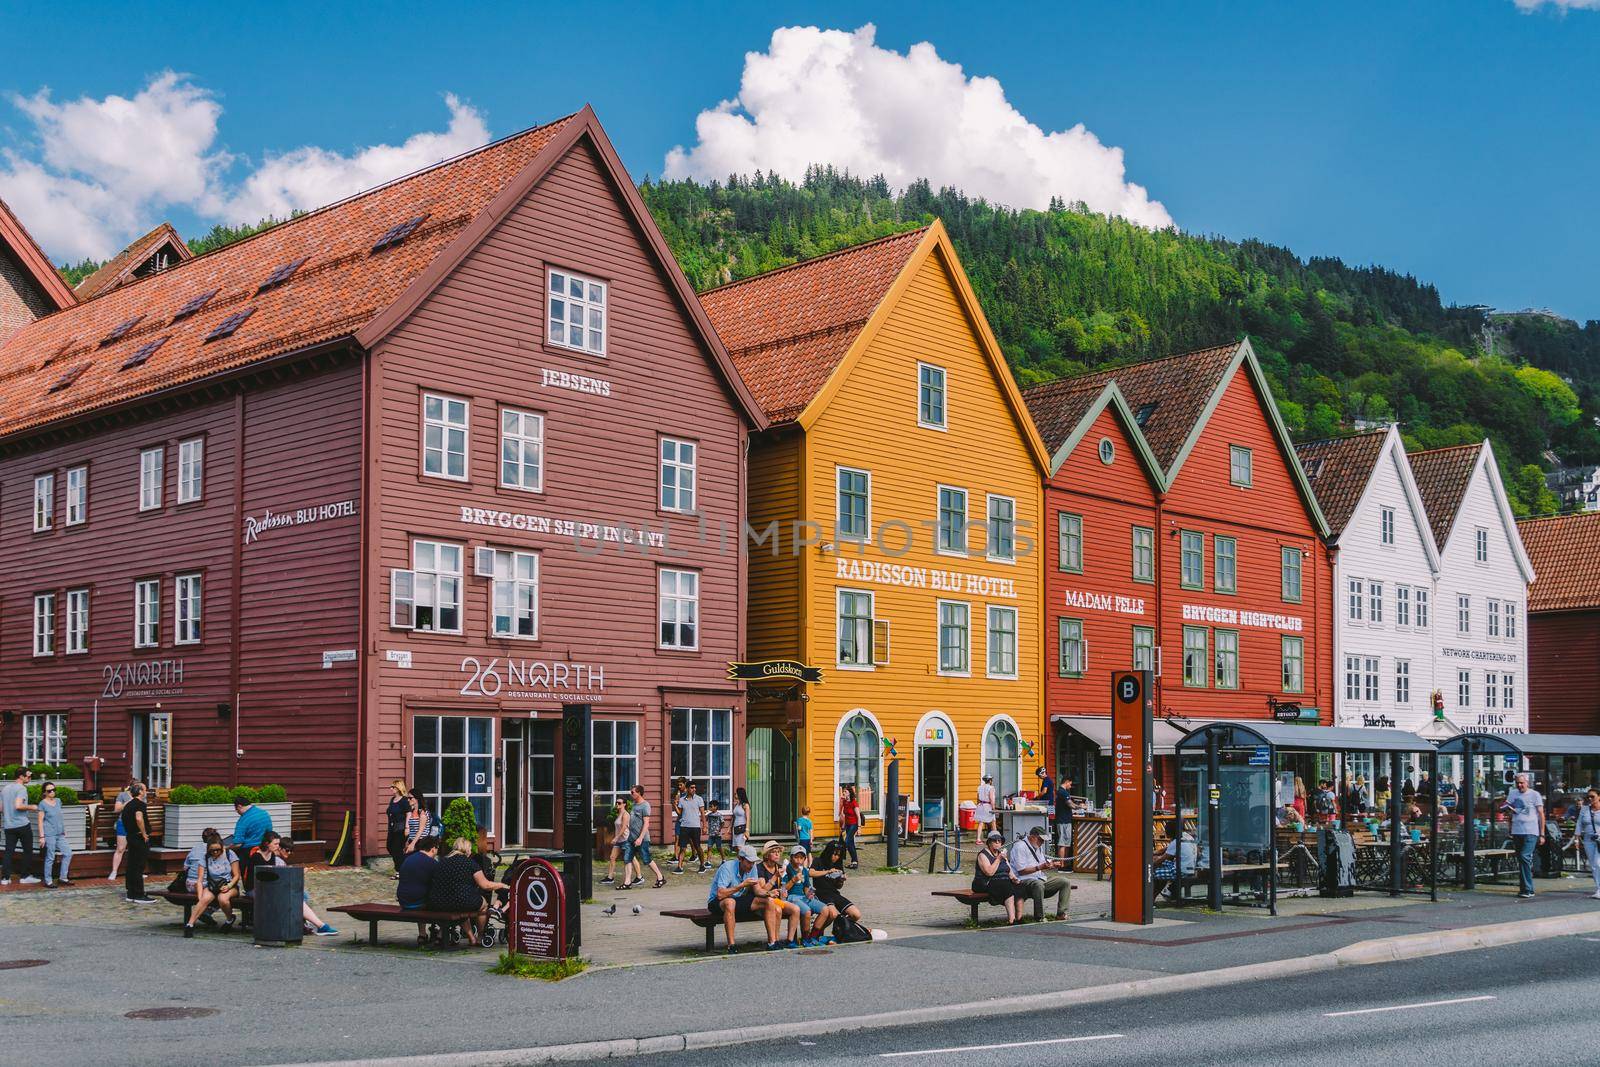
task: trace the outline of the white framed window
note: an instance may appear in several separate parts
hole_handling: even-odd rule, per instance
[[[472,805],[477,826],[485,831],[493,829],[494,801],[494,720],[488,717],[449,715],[415,715],[412,726],[412,783],[424,809],[441,818],[451,800],[464,797]]]
[[[1499,638],[1501,629],[1501,614],[1500,609],[1501,605],[1498,599],[1489,598],[1486,602],[1486,622],[1487,636],[1491,638]]]
[[[1430,629],[1429,604],[1429,592],[1426,588],[1414,588],[1416,624],[1419,629]]]
[[[500,484],[505,487],[532,492],[542,492],[544,428],[544,415],[512,408],[503,408],[501,412],[500,463]]]
[[[1282,669],[1281,673],[1282,687],[1285,692],[1294,693],[1302,692],[1304,687],[1304,659],[1303,638],[1285,636],[1281,640]]]
[[[1395,702],[1400,705],[1406,705],[1410,703],[1410,661],[1405,659],[1395,659]]]
[[[1300,548],[1284,545],[1281,549],[1281,597],[1286,602],[1299,603],[1302,598],[1303,558]]]
[[[1215,683],[1217,688],[1226,689],[1237,689],[1240,684],[1240,668],[1239,635],[1237,631],[1219,629],[1214,631],[1215,667]]]
[[[874,812],[878,811],[879,778],[882,754],[879,730],[871,718],[860,712],[854,712],[841,721],[836,747],[837,754],[836,773],[838,786],[855,786],[862,812]]]
[[[551,344],[601,356],[606,355],[606,330],[608,286],[604,283],[563,270],[550,269],[548,281],[548,339]]]
[[[51,529],[54,524],[54,503],[55,477],[52,472],[34,477],[33,490],[32,527],[35,533]]]
[[[963,489],[940,485],[938,489],[937,541],[936,551],[947,554],[967,554],[968,493]]]
[[[199,501],[203,493],[204,438],[192,438],[179,443],[179,464],[177,494],[177,503],[181,504]]]
[[[697,445],[691,441],[662,437],[659,446],[659,501],[662,510],[684,513],[694,513],[696,505],[696,483]]]
[[[1364,699],[1369,702],[1377,702],[1379,698],[1379,671],[1380,660],[1376,657],[1363,657],[1363,675]]]
[[[987,612],[986,651],[988,677],[1014,679],[1018,677],[1018,614],[1016,608],[989,606]]]
[[[597,812],[610,811],[615,803],[626,799],[633,786],[639,782],[639,721],[595,719],[592,724],[593,753],[592,758],[592,783],[593,803]]]
[[[1384,587],[1382,582],[1368,582],[1369,619],[1374,625],[1383,623],[1384,613]]]
[[[417,539],[412,545],[412,569],[391,571],[391,627],[422,632],[462,633],[461,601],[462,581],[462,548],[459,544]]]
[[[423,473],[427,476],[462,481],[468,480],[467,456],[470,412],[470,404],[462,399],[424,392],[422,399],[423,417]]]
[[[1132,530],[1132,579],[1137,582],[1154,583],[1154,548],[1155,536],[1153,528],[1134,526]]]
[[[1502,685],[1502,709],[1507,710],[1514,710],[1514,675],[1508,672],[1501,675]]]
[[[1186,588],[1202,589],[1204,580],[1204,536],[1198,532],[1183,530],[1180,534],[1180,585]]]
[[[202,640],[202,616],[203,610],[202,575],[198,573],[178,574],[175,578],[175,644],[196,644]]]
[[[658,600],[659,646],[664,649],[693,650],[698,649],[700,592],[700,575],[698,571],[661,568],[658,580],[659,596]]]
[[[1083,539],[1084,533],[1082,516],[1064,512],[1058,512],[1058,569],[1065,572],[1082,573],[1084,565],[1083,558]]]
[[[1220,593],[1237,593],[1237,543],[1233,537],[1213,536],[1214,561],[1213,574],[1214,591]]]
[[[1395,510],[1391,507],[1381,507],[1380,512],[1380,545],[1393,545],[1395,541]]]
[[[1155,630],[1151,627],[1134,626],[1132,630],[1132,669],[1155,671]]]
[[[1411,623],[1411,588],[1403,585],[1397,585],[1395,592],[1396,623],[1397,627],[1409,627]]]
[[[55,655],[56,595],[52,593],[34,594],[33,603],[33,655],[37,657]]]
[[[1471,689],[1472,685],[1471,674],[1470,670],[1458,670],[1457,674],[1458,684],[1458,708],[1467,709],[1471,707]]]
[[[992,494],[987,496],[987,518],[986,537],[987,555],[990,560],[1014,561],[1016,546],[1016,506],[1014,498]]]
[[[941,366],[925,363],[918,363],[918,422],[923,428],[947,429],[947,405],[946,372]]]
[[[159,644],[160,614],[160,580],[155,578],[137,580],[134,584],[135,617],[134,636],[134,646],[138,648],[153,647]]]
[[[1487,563],[1489,558],[1488,533],[1487,529],[1479,527],[1475,531],[1475,556],[1476,562]]]
[[[1457,601],[1457,633],[1465,635],[1471,633],[1471,600],[1468,594],[1458,594]]]
[[[1345,656],[1345,700],[1352,702],[1357,702],[1361,700],[1361,658],[1356,656]]]
[[[1365,613],[1364,582],[1358,578],[1350,578],[1348,582],[1348,617],[1350,621],[1363,621]]]
[[[964,676],[970,672],[970,605],[964,602],[940,600],[937,606],[938,635],[939,639],[939,673]]]
[[[674,780],[683,778],[695,783],[700,793],[709,802],[714,799],[725,811],[733,802],[732,769],[732,712],[728,709],[688,708],[671,708],[671,775]]]
[[[837,537],[841,540],[864,542],[869,539],[871,527],[871,476],[869,471],[838,466],[836,473]]]
[[[68,590],[65,595],[66,599],[66,625],[65,648],[66,654],[84,654],[89,651],[90,591],[86,588]]]
[[[1247,447],[1234,445],[1230,447],[1230,481],[1234,486],[1249,487],[1253,484],[1253,457],[1252,450]]]
[[[996,719],[985,731],[983,743],[983,773],[992,778],[998,797],[1015,795],[1020,787],[1021,748],[1019,735],[1014,724],[1005,719]]]
[[[1185,626],[1183,630],[1183,686],[1204,688],[1208,686],[1208,632],[1206,628]]]
[[[88,467],[80,465],[66,470],[65,495],[65,526],[81,525],[87,521],[88,476],[89,472]]]
[[[1083,621],[1079,619],[1058,617],[1058,670],[1061,677],[1081,677],[1086,673],[1088,653],[1084,632]]]
[[[163,502],[165,446],[158,446],[141,450],[139,457],[139,511],[159,510]]]
[[[58,713],[24,715],[22,723],[23,727],[22,764],[44,763],[58,765],[66,761],[66,733],[67,715]]]
[[[874,646],[875,637],[874,596],[871,592],[841,589],[836,593],[837,615],[837,665],[842,668],[871,669],[877,661]]]
[[[1503,603],[1505,636],[1509,641],[1517,638],[1517,602],[1507,601]]]
[[[492,572],[490,634],[495,637],[537,640],[539,621],[539,555],[535,552],[487,548],[478,550],[492,554]]]
[[[1484,706],[1486,710],[1497,710],[1499,703],[1499,695],[1498,676],[1496,672],[1485,672],[1485,701]]]

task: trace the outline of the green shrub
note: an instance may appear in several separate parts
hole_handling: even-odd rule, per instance
[[[42,762],[31,764],[30,768],[35,778],[41,778],[50,777],[53,773],[54,768],[50,764]]]
[[[213,785],[200,788],[198,802],[202,804],[228,804],[231,799],[231,793],[227,788],[219,785]]]
[[[80,799],[78,791],[73,787],[61,785],[57,785],[57,796],[63,805],[74,805],[79,803]]]
[[[0,765],[0,777],[7,781],[14,780],[21,768],[21,764],[13,763],[14,764]]]
[[[232,803],[249,805],[257,803],[259,798],[258,790],[249,786],[240,785],[233,788],[231,792]]]
[[[447,851],[457,838],[464,838],[475,845],[477,840],[477,830],[474,809],[468,799],[458,797],[450,802],[445,811],[443,818],[443,840],[440,848]]]
[[[284,803],[287,799],[287,792],[283,786],[275,784],[268,784],[260,787],[257,793],[257,802],[263,804],[274,803]]]
[[[80,779],[84,776],[82,770],[78,765],[69,762],[59,765],[56,769],[56,777],[66,779]]]
[[[202,791],[191,785],[184,784],[173,787],[169,792],[168,803],[179,806],[193,805],[201,803]]]

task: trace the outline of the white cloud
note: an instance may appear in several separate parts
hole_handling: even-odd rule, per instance
[[[798,180],[811,163],[831,164],[861,175],[883,174],[894,187],[922,177],[1010,206],[1044,208],[1053,195],[1154,228],[1173,225],[1170,215],[1142,186],[1127,181],[1122,149],[1105,145],[1082,125],[1048,133],[1011,106],[996,78],[966,76],[959,65],[941,59],[931,43],[915,44],[903,55],[875,45],[875,27],[869,24],[852,33],[809,27],[780,28],[773,33],[768,51],[747,53],[738,97],[700,113],[696,121],[697,144],[667,153],[666,176],[716,179],[760,169]]]
[[[417,132],[398,145],[372,145],[345,155],[309,145],[269,158],[257,168],[216,146],[223,109],[212,92],[169,70],[156,76],[130,98],[115,94],[57,104],[48,89],[9,100],[32,124],[30,144],[0,151],[0,193],[51,257],[61,260],[106,259],[177,207],[205,219],[232,223],[317,207],[485,143],[490,136],[482,114],[451,94],[444,97],[451,117],[444,132]]]
[[[1526,13],[1530,13],[1547,6],[1555,8],[1562,13],[1571,10],[1600,10],[1600,0],[1514,0],[1518,9]]]

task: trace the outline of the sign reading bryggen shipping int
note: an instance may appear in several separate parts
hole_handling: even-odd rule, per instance
[[[771,660],[755,662],[729,662],[728,667],[728,679],[733,680],[758,681],[802,681],[810,683],[821,683],[823,679],[821,667],[810,666],[796,660]]]
[[[548,700],[576,703],[600,703],[605,693],[605,669],[603,665],[574,662],[491,658],[486,660],[469,656],[462,658],[459,670],[466,678],[459,691],[462,695]]]
[[[661,547],[665,544],[664,532],[624,526],[598,524],[566,518],[461,505],[459,519],[460,523],[573,538],[578,541]]]

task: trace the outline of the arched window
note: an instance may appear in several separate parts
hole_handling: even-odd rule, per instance
[[[837,746],[837,782],[839,786],[853,785],[858,789],[860,807],[865,811],[877,811],[879,806],[877,802],[881,745],[877,728],[868,716],[857,712],[850,715],[841,726]]]
[[[1012,723],[1004,719],[997,719],[989,727],[985,734],[983,745],[984,773],[992,777],[998,797],[1003,797],[1018,793],[1020,786],[1020,748],[1017,730]]]

